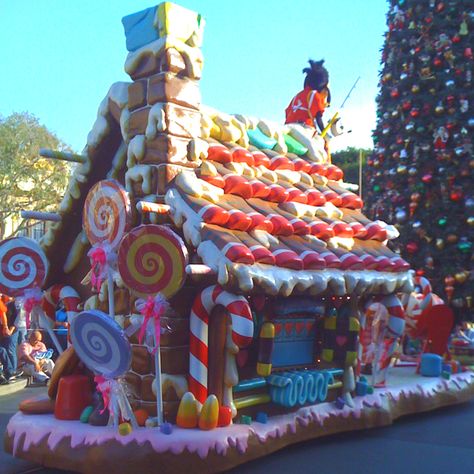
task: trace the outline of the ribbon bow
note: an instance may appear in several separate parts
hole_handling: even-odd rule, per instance
[[[20,298],[20,302],[23,307],[25,311],[27,328],[29,329],[30,325],[30,317],[31,313],[35,307],[40,305],[43,297],[43,292],[37,287],[25,290],[23,297]]]
[[[104,408],[100,411],[101,415],[108,408],[110,418],[113,418],[115,407],[119,407],[119,411],[123,418],[126,418],[130,416],[128,408],[126,395],[122,385],[118,380],[113,379],[109,379],[103,376],[99,375],[94,377],[94,381],[97,387],[97,391],[101,394],[104,404]]]
[[[144,317],[140,330],[138,338],[141,345],[141,343],[147,331],[148,323],[153,320],[154,335],[155,341],[155,346],[152,353],[155,353],[160,343],[161,332],[164,331],[161,327],[161,318],[168,308],[168,303],[164,297],[160,294],[158,294],[154,297],[150,295],[147,300],[141,299],[137,300],[136,307],[138,310]]]
[[[108,242],[102,242],[92,246],[87,255],[90,259],[92,268],[91,279],[92,286],[99,292],[103,281],[104,281],[107,276],[109,269],[116,263],[116,255]]]

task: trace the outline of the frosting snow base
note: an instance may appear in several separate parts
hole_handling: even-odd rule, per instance
[[[397,417],[419,411],[428,410],[464,401],[474,396],[474,373],[468,372],[453,375],[449,380],[438,378],[427,378],[414,374],[413,367],[391,368],[390,388],[376,389],[372,395],[354,398],[354,408],[337,409],[334,403],[324,403],[303,407],[291,413],[270,417],[266,424],[253,422],[249,425],[235,424],[225,428],[219,428],[209,431],[181,429],[174,425],[172,435],[165,435],[158,429],[140,428],[125,436],[120,436],[113,427],[95,427],[75,421],[58,421],[51,415],[25,415],[19,412],[11,418],[6,431],[6,447],[14,454],[44,463],[44,456],[31,456],[29,451],[38,453],[38,447],[51,453],[54,462],[54,456],[64,451],[64,444],[71,450],[81,450],[102,447],[107,450],[115,465],[120,466],[120,451],[132,443],[138,463],[142,452],[139,448],[146,446],[158,456],[165,454],[174,456],[186,453],[174,463],[186,463],[196,455],[202,460],[210,456],[220,458],[219,469],[226,468],[255,458],[255,444],[265,445],[274,442],[276,447],[266,445],[259,455],[263,455],[300,440],[332,433],[391,423]],[[361,424],[355,423],[369,417],[378,411],[377,421]],[[305,428],[312,429],[312,436],[300,437]],[[89,472],[90,468],[85,460],[80,471]],[[68,468],[65,464],[52,462],[50,466]],[[227,455],[236,459],[225,464]],[[408,404],[411,399],[417,400],[412,404]],[[118,468],[117,472],[129,472]],[[217,469],[211,466],[209,472]],[[332,429],[337,423],[337,430]],[[317,434],[313,429],[320,429]]]

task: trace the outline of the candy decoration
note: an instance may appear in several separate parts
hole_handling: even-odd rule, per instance
[[[325,318],[324,323],[324,335],[322,357],[325,361],[330,362],[336,361],[342,363],[347,366],[351,366],[356,361],[358,352],[358,336],[360,328],[360,324],[356,317],[346,317],[331,315]]]
[[[103,180],[95,184],[89,192],[84,205],[83,218],[83,224],[88,240],[92,245],[108,241],[112,249],[115,249],[119,244],[123,236],[131,226],[132,220],[130,201],[127,193],[120,183],[114,180]]]
[[[161,293],[165,298],[169,298],[178,292],[185,280],[186,276],[185,268],[188,262],[188,255],[187,250],[181,238],[167,227],[156,225],[143,225],[134,229],[125,236],[120,245],[118,255],[118,269],[126,286],[139,296]]]
[[[42,286],[46,277],[48,270],[48,262],[44,253],[40,246],[34,240],[23,237],[13,237],[0,242],[0,293],[15,297],[22,296],[25,290]]]
[[[207,398],[202,407],[199,417],[198,425],[201,430],[210,430],[216,428],[218,424],[219,410],[219,405],[217,397],[211,393]]]
[[[109,378],[117,377],[123,374],[129,369],[131,361],[131,349],[127,338],[120,326],[103,312],[96,310],[89,310],[81,313],[71,322],[70,331],[70,336],[76,353],[81,360],[90,370],[103,376]]]
[[[265,322],[262,326],[260,331],[259,340],[259,349],[257,363],[257,374],[261,376],[267,376],[271,375],[272,365],[271,361],[274,343],[275,327],[273,323],[269,322]]]
[[[209,317],[213,308],[217,305],[223,305],[230,315],[232,323],[232,341],[240,348],[247,346],[252,340],[254,327],[251,310],[247,301],[244,297],[231,294],[217,285],[212,285],[201,292],[196,298],[193,304],[190,317],[190,327],[191,331],[190,340],[189,389],[200,403],[204,403],[208,394],[208,329]]]
[[[432,292],[432,288],[430,283],[428,279],[422,276],[415,276],[414,281],[415,287],[419,287],[421,291],[420,292],[425,296]]]
[[[46,314],[50,319],[55,320],[55,311],[59,303],[62,302],[67,315],[67,320],[70,324],[79,312],[78,307],[81,302],[81,298],[74,288],[70,286],[62,284],[55,284],[44,292],[43,297],[42,306]]]
[[[181,400],[179,405],[176,419],[176,423],[178,427],[185,428],[195,428],[198,423],[198,407],[197,402],[192,392],[186,392],[183,396]]]
[[[398,339],[402,336],[405,326],[405,314],[403,306],[401,302],[397,296],[392,294],[383,298],[381,302],[387,310],[388,314],[388,320],[384,326],[386,327],[379,328],[379,337],[376,342],[376,350],[375,363],[373,373],[373,386],[378,387],[385,386],[386,376],[391,360],[398,343]]]

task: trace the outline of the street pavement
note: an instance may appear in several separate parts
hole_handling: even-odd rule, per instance
[[[474,474],[474,400],[467,403],[400,419],[394,425],[382,428],[342,434],[298,444],[238,467],[230,472],[234,474],[407,474]],[[3,443],[0,452],[0,474],[38,473],[43,474],[64,474],[67,472],[45,468],[23,460],[14,458],[3,451]],[[41,393],[45,388],[34,387],[24,389],[16,393],[0,396],[0,433],[4,433],[9,417],[15,413],[21,400]],[[157,474],[161,471],[157,465]]]

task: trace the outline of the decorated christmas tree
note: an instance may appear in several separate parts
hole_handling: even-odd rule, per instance
[[[401,235],[393,245],[418,273],[431,279],[435,292],[453,307],[458,319],[474,320],[474,278],[472,272],[474,225],[474,188],[473,184],[474,164],[473,144],[474,124],[473,54],[474,36],[474,3],[470,0],[390,0],[387,22],[388,27],[383,48],[380,87],[378,98],[378,120],[374,136],[375,147],[373,156],[368,160],[367,201],[370,217],[396,223]]]

